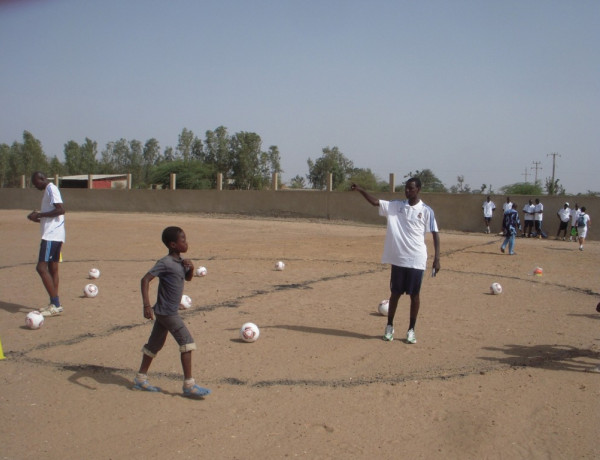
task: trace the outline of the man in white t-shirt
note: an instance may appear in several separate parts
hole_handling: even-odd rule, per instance
[[[484,223],[486,227],[485,233],[490,233],[490,224],[493,214],[494,209],[495,211],[495,205],[493,201],[492,202],[490,196],[487,196],[486,200],[483,204],[482,206],[484,219]]]
[[[579,208],[578,203],[575,203],[575,205],[574,209],[571,209],[571,221],[570,236],[569,240],[570,242],[579,240],[578,239],[577,226],[577,222],[580,214],[581,212]]]
[[[420,290],[427,262],[427,248],[425,242],[425,236],[428,231],[432,234],[435,252],[433,263],[432,277],[440,271],[440,249],[438,229],[433,210],[419,199],[419,194],[421,187],[421,182],[419,178],[410,178],[405,185],[405,192],[406,200],[387,201],[378,199],[356,184],[352,184],[352,190],[359,191],[371,205],[379,207],[379,215],[387,217],[387,229],[382,258],[382,263],[391,265],[391,273],[390,286],[391,295],[389,301],[387,324],[383,339],[392,342],[394,333],[393,322],[399,300],[402,294],[407,293],[410,297],[410,320],[407,335],[407,343],[416,344],[415,327],[420,305]]]
[[[48,181],[44,174],[38,171],[34,173],[31,178],[32,184],[39,190],[44,192],[40,211],[33,211],[27,216],[29,220],[40,223],[41,235],[41,244],[36,269],[50,297],[50,304],[40,310],[43,316],[56,316],[62,314],[63,308],[60,302],[58,290],[59,284],[59,265],[62,246],[65,240],[65,222],[64,217],[65,211],[62,198],[58,187]]]
[[[523,210],[524,220],[523,233],[522,237],[531,237],[533,229],[533,221],[534,217],[535,207],[531,199],[524,205]]]
[[[542,238],[542,230],[543,212],[543,208],[544,210],[543,204],[538,200],[540,199],[535,199],[534,222],[535,232],[537,238]]]
[[[559,227],[557,231],[556,238],[557,241],[560,237],[560,232],[563,231],[563,235],[562,240],[565,241],[569,222],[571,218],[571,210],[569,207],[569,203],[565,202],[562,208],[557,211],[557,215],[559,219]]]

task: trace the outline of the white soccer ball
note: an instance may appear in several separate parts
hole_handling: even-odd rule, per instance
[[[285,267],[285,263],[282,261],[278,261],[275,265],[275,269],[279,271],[283,271]]]
[[[192,304],[192,300],[189,296],[184,294],[181,299],[180,306],[181,309],[187,309],[191,308]]]
[[[207,271],[206,267],[202,266],[201,266],[197,268],[195,272],[195,275],[199,277],[202,277],[207,275]]]
[[[30,329],[38,329],[43,326],[44,322],[44,316],[38,311],[32,311],[27,314],[25,322],[26,326]]]
[[[86,297],[92,298],[97,296],[98,294],[98,287],[94,284],[87,284],[84,288],[83,292]]]
[[[96,268],[92,268],[91,270],[90,268],[88,275],[90,279],[95,279],[99,278],[100,274],[100,271]]]
[[[390,300],[386,299],[380,302],[378,306],[378,311],[380,315],[388,317],[389,301]]]
[[[501,285],[499,283],[495,282],[490,286],[490,290],[491,294],[497,295],[501,294],[503,290]]]
[[[246,322],[248,323],[243,324],[240,330],[240,337],[243,341],[248,342],[255,342],[259,337],[260,333],[259,329],[256,324],[250,322]]]

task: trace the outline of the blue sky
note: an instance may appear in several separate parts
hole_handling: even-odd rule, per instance
[[[503,185],[534,179],[534,162],[539,162],[538,177],[543,181],[552,174],[552,153],[556,152],[556,176],[570,194],[600,191],[600,4],[597,0],[547,1],[426,0],[418,1],[246,0],[195,1],[111,0],[0,0],[0,143],[20,142],[25,129],[41,141],[46,155],[63,158],[63,145],[71,139],[82,144],[87,136],[98,143],[100,152],[109,141],[157,138],[162,148],[175,145],[183,127],[204,140],[205,131],[224,125],[230,132],[249,131],[261,135],[264,150],[277,144],[281,155],[284,181],[308,174],[307,159],[319,159],[323,148],[336,146],[359,168],[369,168],[384,181],[394,172],[398,183],[408,172],[430,168],[449,188],[460,174],[474,188],[490,183],[496,191]]]

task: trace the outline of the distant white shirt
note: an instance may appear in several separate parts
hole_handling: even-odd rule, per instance
[[[581,212],[579,209],[571,209],[571,224],[573,227],[577,227],[577,221]]]
[[[495,205],[493,201],[489,201],[485,200],[482,207],[483,209],[483,213],[484,217],[489,218],[491,218],[495,209]]]
[[[49,241],[58,241],[65,242],[65,234],[64,215],[60,215],[56,217],[44,217],[40,219],[41,239]],[[63,202],[59,189],[53,184],[49,183],[44,191],[41,206],[41,212],[43,213],[53,211],[55,208],[54,204],[62,204]]]
[[[543,219],[543,204],[541,203],[539,203],[535,205],[535,209],[534,220],[537,221],[542,221]]]
[[[512,202],[507,202],[503,204],[503,211],[504,213],[509,210],[511,210],[513,206]]]
[[[523,208],[524,218],[524,220],[528,220],[531,221],[534,219],[534,215],[535,207],[533,204],[525,204]]]
[[[420,200],[413,206],[409,205],[408,200],[394,201],[379,200],[379,215],[387,217],[387,229],[382,258],[382,263],[395,265],[401,267],[425,270],[427,261],[427,249],[425,241],[426,232],[438,232],[438,226],[432,209]]]
[[[571,214],[571,209],[567,207],[568,208],[564,208],[559,209],[558,213],[559,217],[562,222],[567,222],[570,220]]]

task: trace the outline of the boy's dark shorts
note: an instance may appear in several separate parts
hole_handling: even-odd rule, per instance
[[[425,271],[412,268],[400,267],[392,265],[391,270],[390,287],[391,293],[402,294],[406,294],[410,295],[419,294]]]
[[[561,221],[560,223],[559,230],[567,230],[567,227],[569,222],[567,221],[568,222]]]
[[[62,245],[63,243],[59,241],[50,241],[41,239],[41,241],[38,262],[59,262]]]
[[[180,315],[176,315],[168,316],[155,314],[155,320],[153,328],[147,344],[143,347],[142,352],[151,357],[155,357],[158,352],[163,348],[166,339],[169,332],[178,343],[180,353],[196,350],[196,345],[193,338]]]

